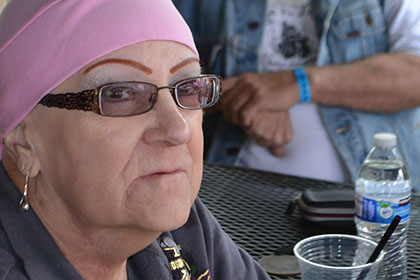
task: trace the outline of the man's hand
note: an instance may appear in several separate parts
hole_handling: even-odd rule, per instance
[[[292,140],[293,136],[293,132],[288,111],[261,111],[256,113],[253,117],[251,127],[245,128],[245,132],[250,136],[255,138],[258,144],[265,147],[270,150],[273,155],[280,157],[284,155],[284,146]]]
[[[250,126],[252,120],[258,111],[284,111],[289,109],[298,103],[300,98],[298,86],[293,71],[282,71],[273,73],[248,73],[224,80],[223,89],[223,97],[220,106],[222,112],[225,118],[233,123],[246,127]]]

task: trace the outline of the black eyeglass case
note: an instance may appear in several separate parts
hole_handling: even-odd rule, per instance
[[[303,218],[309,221],[314,222],[353,222],[354,218],[355,206],[354,200],[355,198],[355,194],[354,190],[344,189],[309,189],[306,190],[296,197],[293,204],[298,207]],[[289,208],[288,212],[291,212]]]

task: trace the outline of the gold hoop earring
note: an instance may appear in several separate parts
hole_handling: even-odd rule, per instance
[[[25,183],[23,196],[22,197],[19,203],[19,209],[23,212],[25,212],[29,210],[30,208],[28,198],[28,191],[27,193],[28,187],[29,175],[30,171],[28,170],[26,173]]]

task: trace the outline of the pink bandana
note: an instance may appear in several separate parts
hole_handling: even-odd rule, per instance
[[[92,61],[108,53],[125,46],[138,42],[150,40],[167,40],[181,43],[189,47],[198,55],[191,32],[183,19],[170,0],[12,0],[0,16],[0,141],[27,116],[36,105],[40,99],[80,69]],[[0,142],[0,160],[2,147]]]

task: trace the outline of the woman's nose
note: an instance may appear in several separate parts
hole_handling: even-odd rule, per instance
[[[188,112],[177,106],[171,94],[168,89],[163,89],[159,91],[159,97],[154,109],[147,113],[153,119],[150,127],[148,127],[144,134],[144,141],[148,144],[158,143],[170,146],[185,144],[191,139],[191,126],[188,117]]]

